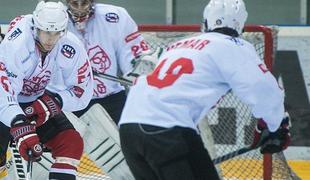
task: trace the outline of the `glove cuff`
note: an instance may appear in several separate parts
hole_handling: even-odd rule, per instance
[[[54,93],[50,91],[46,90],[45,92],[48,96],[53,97],[54,97],[54,98],[58,103],[61,110],[63,106],[63,101],[60,95],[56,93]]]
[[[19,124],[21,124],[25,122],[27,122],[27,120],[26,116],[22,114],[18,114],[18,116],[17,114],[11,122],[11,127],[15,126]]]
[[[27,120],[26,116],[24,115],[19,114],[12,120],[11,124],[11,128],[10,132],[13,137],[14,141],[16,141],[20,138],[28,134],[34,133],[36,129],[35,126],[35,125],[29,123]]]

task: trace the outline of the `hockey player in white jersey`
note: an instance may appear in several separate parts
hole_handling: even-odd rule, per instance
[[[206,33],[171,44],[160,58],[157,66],[151,75],[138,77],[135,85],[131,88],[119,123],[120,131],[121,146],[127,162],[136,179],[140,180],[144,179],[151,180],[186,180],[190,179],[201,180],[210,179],[215,180],[219,178],[208,152],[204,147],[197,127],[198,123],[221,98],[225,94],[231,90],[243,101],[251,106],[253,114],[256,118],[261,118],[258,125],[259,131],[255,131],[256,138],[252,146],[261,145],[259,140],[268,140],[261,151],[271,153],[286,149],[289,138],[286,118],[283,122],[284,112],[284,95],[273,76],[267,69],[256,53],[254,47],[248,42],[240,38],[247,16],[243,0],[211,0],[204,10],[205,25]],[[269,137],[261,136],[261,132],[268,132]]]
[[[83,149],[83,141],[80,135],[74,128],[62,111],[73,111],[80,110],[86,107],[92,96],[93,79],[90,65],[87,54],[83,46],[77,37],[71,33],[67,31],[68,15],[66,11],[66,7],[60,2],[47,2],[41,1],[37,6],[33,14],[18,17],[10,23],[10,28],[3,41],[0,45],[0,55],[1,71],[6,73],[7,77],[3,75],[0,77],[1,81],[1,85],[7,92],[1,94],[0,114],[2,125],[6,125],[18,147],[20,154],[26,160],[37,160],[42,153],[42,145],[51,150],[52,156],[55,160],[49,172],[49,179],[68,180],[76,179],[77,166],[82,155]],[[10,138],[8,133],[6,137],[1,137],[1,154],[6,153],[6,148]]]
[[[147,59],[149,51],[148,47],[142,36],[138,31],[137,25],[124,8],[107,4],[103,4],[97,3],[93,0],[67,0],[68,12],[70,18],[69,29],[82,40],[88,53],[92,68],[94,72],[105,74],[116,77],[135,77],[142,73],[139,69],[147,69],[139,65]],[[126,98],[125,88],[118,82],[109,80],[94,74],[94,91],[93,98],[87,108],[73,113],[82,120],[81,122],[73,120],[81,130],[85,144],[90,143],[86,146],[85,150],[101,169],[103,169],[113,179],[133,179],[127,166],[120,148],[117,124],[119,120]],[[100,133],[96,133],[98,129],[102,129]],[[112,143],[114,148],[110,148]],[[102,156],[102,152],[107,152],[103,155]],[[155,64],[152,62],[147,64]],[[138,60],[143,59],[143,61]]]
[[[69,29],[83,41],[84,45],[87,50],[93,71],[114,76],[118,76],[119,73],[126,74],[132,71],[135,60],[141,53],[148,50],[148,46],[139,32],[136,24],[125,9],[121,7],[105,4],[95,3],[94,0],[67,0],[68,12],[71,20],[69,23]],[[126,97],[124,88],[120,83],[97,76],[94,73],[94,94],[92,100],[86,109],[73,113],[79,117],[83,115],[90,107],[97,103],[104,107],[116,124],[118,123],[122,109],[124,105]]]
[[[11,89],[10,84],[6,84],[8,83],[8,77],[5,71],[5,67],[3,63],[0,61],[0,79],[2,80],[0,88],[0,119],[2,120],[7,118],[7,114],[2,111],[7,107],[11,106],[15,106],[17,103],[13,101],[13,99],[12,90],[10,93],[9,89]],[[2,121],[0,121],[0,179],[3,180],[9,180],[7,176],[8,175],[8,171],[6,165],[6,148],[7,150],[9,140],[11,139],[10,134],[9,128],[2,123]]]

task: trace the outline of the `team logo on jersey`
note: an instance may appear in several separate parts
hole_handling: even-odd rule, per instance
[[[17,29],[12,32],[8,38],[8,40],[13,40],[17,38],[22,32],[18,27]]]
[[[51,71],[49,68],[44,69],[46,70],[41,71],[41,69],[37,69],[36,71],[31,74],[31,76],[26,79],[23,80],[23,85],[22,90],[20,93],[21,95],[26,96],[39,95],[37,94],[43,93],[47,85],[49,84],[51,77],[52,72]]]
[[[26,115],[31,115],[35,112],[34,111],[33,107],[30,106],[26,108],[25,107],[24,111]]]
[[[91,63],[91,67],[96,71],[101,73],[105,73],[107,69],[109,69],[111,66],[111,60],[108,55],[104,50],[103,48],[102,48],[98,45],[96,45],[88,50],[89,60]]]
[[[108,13],[104,16],[106,17],[106,21],[113,23],[118,23],[119,19],[119,16],[115,13]]]
[[[72,46],[68,45],[63,45],[62,50],[61,48],[61,52],[65,57],[69,58],[73,58],[76,52],[75,50]]]
[[[232,37],[228,37],[230,38],[226,38],[232,41],[237,45],[242,46],[244,45],[240,40],[239,38]]]

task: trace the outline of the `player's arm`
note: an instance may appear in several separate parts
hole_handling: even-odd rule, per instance
[[[235,94],[245,103],[249,105],[252,109],[253,116],[257,118],[261,118],[265,120],[270,131],[273,132],[277,130],[279,126],[284,115],[284,92],[279,86],[275,78],[256,54],[254,50],[244,55],[236,53],[242,53],[240,52],[232,52],[232,54],[237,54],[232,57],[224,53],[220,53],[216,54],[217,57],[213,56],[210,60],[216,64],[216,68],[222,78],[223,82],[228,84],[231,88],[234,94]]]
[[[229,84],[233,91],[240,99],[251,107],[254,117],[259,118],[258,125],[255,133],[257,136],[252,145],[254,147],[266,144],[266,139],[271,139],[279,142],[276,148],[264,147],[263,152],[277,152],[286,148],[290,140],[288,128],[288,122],[286,117],[285,119],[284,104],[284,94],[273,75],[269,72],[263,62],[262,63],[256,55],[248,56],[256,59],[249,60],[241,59],[231,59],[227,56],[225,60],[222,59],[216,62],[220,74],[223,78],[225,83]],[[266,136],[264,137],[263,131],[266,131]],[[271,142],[270,146],[275,146]],[[263,142],[257,142],[263,140]]]
[[[240,69],[233,74],[229,77],[228,81],[234,93],[244,102],[250,105],[254,117],[258,118],[262,118],[267,123],[268,129],[272,132],[276,131],[279,127],[284,116],[284,92],[279,86],[276,80],[272,74],[268,71],[266,67],[263,63],[246,62],[242,65],[240,65]]]
[[[118,41],[116,53],[119,65],[121,70],[125,77],[133,75],[133,76],[137,76],[142,74],[146,74],[148,70],[154,68],[156,62],[152,62],[157,61],[157,57],[156,60],[153,60],[154,58],[147,58],[149,57],[144,58],[145,56],[149,56],[155,52],[150,50],[142,35],[138,30],[137,24],[134,21],[130,16],[124,8],[119,11],[120,18],[119,25],[120,26],[119,31]],[[143,62],[139,61],[143,59]],[[142,64],[143,68],[140,68]]]
[[[61,73],[56,76],[63,76],[59,79],[63,79],[63,82],[58,82],[58,78],[56,77],[53,78],[51,83],[49,84],[47,88],[50,92],[54,93],[61,103],[62,110],[71,112],[76,111],[83,109],[87,106],[91,99],[93,94],[93,77],[91,68],[86,51],[82,46],[74,46],[76,54],[71,58],[63,59],[63,62],[68,62],[70,63],[60,65]]]
[[[0,121],[10,128],[11,122],[16,115],[21,114],[25,114],[19,105],[17,100],[17,96],[20,92],[23,86],[24,70],[23,58],[26,53],[20,51],[14,42],[20,39],[15,39],[17,40],[11,41],[6,40],[2,42],[0,52]]]
[[[35,124],[31,124],[20,107],[17,101],[17,96],[12,88],[11,83],[8,78],[6,71],[10,72],[2,62],[0,62],[0,116],[1,122],[5,124],[6,126],[10,127],[10,132],[13,138],[17,145],[19,152],[24,159],[28,160],[29,157],[27,152],[31,151],[34,159],[38,158],[42,153],[42,149],[40,144],[39,139],[35,131],[36,127]]]
[[[11,82],[10,82],[6,73],[6,68],[2,62],[0,62],[0,103],[0,119],[2,123],[9,127],[11,126],[11,122],[17,114],[24,114],[17,101],[17,97],[12,89]]]

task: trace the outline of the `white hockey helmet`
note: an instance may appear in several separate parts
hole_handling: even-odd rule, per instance
[[[33,13],[33,19],[35,28],[39,29],[43,31],[55,32],[60,31],[64,31],[67,29],[68,19],[68,15],[66,11],[66,7],[60,2],[46,2],[42,1],[37,4],[35,11]]]
[[[247,18],[248,14],[244,3],[243,0],[211,0],[205,8],[203,13],[203,17],[205,22],[205,28],[209,31],[211,31],[218,28],[222,28],[226,27],[235,30],[240,34],[241,34],[244,27],[245,22]]]

